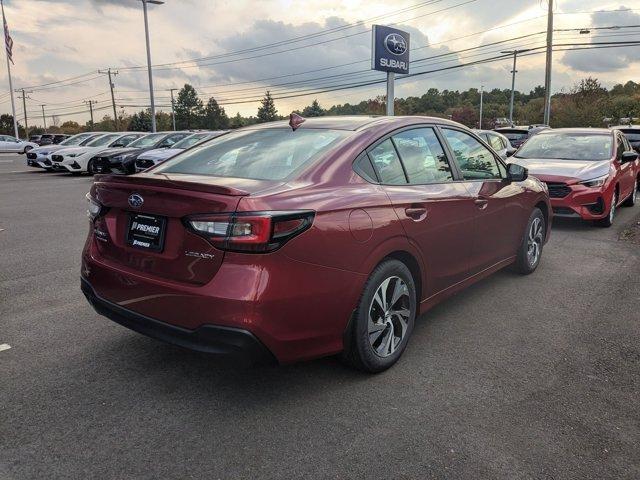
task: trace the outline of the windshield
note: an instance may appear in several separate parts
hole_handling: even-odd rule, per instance
[[[225,135],[180,154],[168,161],[156,170],[158,172],[209,175],[217,176],[269,180],[282,180],[308,164],[339,141],[347,137],[351,132],[346,131],[315,129],[302,129],[295,131],[288,129],[273,128],[262,130],[246,130]]]
[[[100,137],[88,143],[87,144],[88,147],[98,147],[107,145],[121,136],[120,134],[109,134]]]
[[[136,148],[145,148],[153,146],[166,136],[166,133],[158,133],[156,134],[152,134],[146,135],[136,140],[129,144],[129,147]]]
[[[95,135],[93,134],[79,134],[68,138],[59,143],[61,144],[59,145],[69,146],[80,145],[85,141]]]
[[[527,159],[529,158],[563,160],[591,160],[596,161],[610,159],[612,155],[612,144],[611,135],[607,134],[579,133],[551,133],[536,135],[527,141],[517,152],[515,156],[519,158]]]
[[[171,148],[178,149],[186,149],[191,147],[209,138],[212,138],[218,134],[204,133],[198,133],[200,134],[195,134],[185,138],[180,141],[175,143]]]

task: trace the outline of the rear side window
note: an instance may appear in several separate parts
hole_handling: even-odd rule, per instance
[[[404,131],[392,137],[405,169],[410,184],[424,184],[445,182],[453,180],[452,172],[444,151],[433,129],[428,127]]]
[[[489,139],[489,143],[492,147],[493,148],[497,150],[500,150],[506,147],[503,142],[501,138],[496,135],[488,135]]]
[[[153,172],[191,174],[269,180],[280,180],[285,179],[309,164],[352,133],[348,131],[321,129],[300,129],[293,131],[289,128],[271,128],[262,130],[247,130],[230,133],[216,138],[177,155]]]
[[[382,184],[395,185],[406,184],[407,182],[400,160],[391,139],[387,139],[379,144],[369,151],[369,156],[374,167]]]
[[[442,131],[453,152],[465,180],[501,179],[502,177],[500,169],[494,156],[490,150],[489,150],[476,139],[467,133],[461,131],[448,129],[444,128]]]

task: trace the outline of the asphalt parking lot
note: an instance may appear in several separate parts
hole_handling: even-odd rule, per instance
[[[240,367],[145,338],[96,315],[79,290],[79,259],[87,228],[84,198],[92,179],[45,172],[24,166],[24,156],[0,156],[0,343],[11,347],[0,351],[0,479],[83,478],[118,479],[131,478],[497,478],[501,479],[640,478],[640,245],[618,239],[624,228],[640,220],[640,207],[620,209],[615,227],[604,229],[573,221],[557,221],[538,272],[525,278],[505,270],[454,297],[420,318],[403,359],[388,372],[372,376],[350,370],[332,358],[282,367]]]

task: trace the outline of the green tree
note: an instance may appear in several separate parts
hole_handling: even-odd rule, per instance
[[[207,103],[204,110],[203,127],[208,129],[217,130],[223,130],[229,128],[230,122],[228,117],[223,107],[220,107],[215,99],[212,96]]]
[[[244,126],[244,120],[240,113],[238,112],[230,121],[230,128],[235,129]]]
[[[175,103],[176,129],[187,129],[200,128],[202,124],[204,112],[203,103],[193,86],[189,84],[185,84],[183,88],[179,90]]]
[[[150,111],[149,109],[143,110],[132,115],[129,122],[128,130],[132,131],[147,132],[151,131],[151,116]]]
[[[326,111],[321,107],[316,99],[314,99],[311,105],[304,108],[301,115],[305,117],[316,117],[325,115]]]
[[[272,97],[269,91],[267,91],[262,101],[257,113],[258,121],[260,123],[269,122],[277,119],[278,117],[274,102]]]
[[[13,120],[13,116],[9,114],[2,114],[0,117],[0,133],[5,135],[9,135],[13,136],[15,134]],[[19,125],[19,132],[22,127]]]
[[[61,131],[66,134],[76,134],[81,132],[85,129],[77,123],[79,122],[73,121],[65,121],[60,127]]]

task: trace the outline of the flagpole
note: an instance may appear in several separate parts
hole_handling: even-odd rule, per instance
[[[8,77],[10,93],[13,119],[15,138],[19,139],[18,123],[17,122],[15,107],[14,93],[12,81],[10,64],[9,55],[7,51],[6,44],[6,29],[5,31],[5,54],[7,61]],[[0,0],[0,4],[2,11],[3,27],[6,28],[6,21],[5,17],[4,10],[3,0]]]

